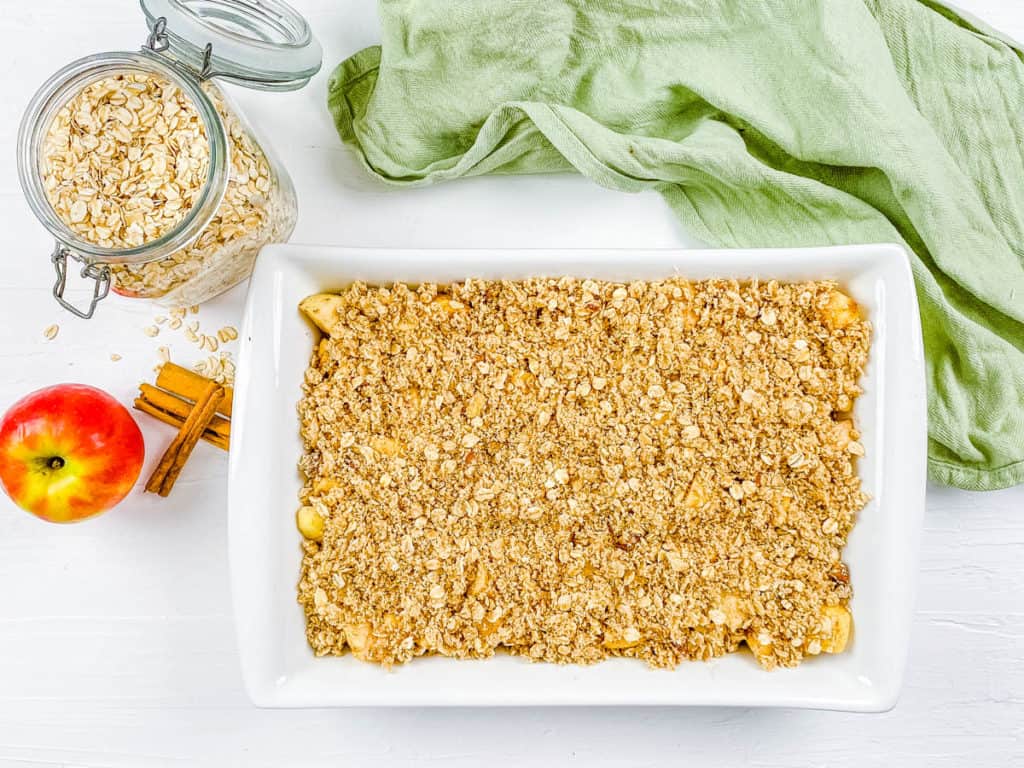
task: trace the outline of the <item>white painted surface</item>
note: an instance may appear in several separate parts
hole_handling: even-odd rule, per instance
[[[251,708],[242,691],[231,619],[225,551],[225,456],[202,444],[169,501],[135,495],[131,502],[88,524],[63,528],[39,523],[0,500],[0,766],[138,766],[165,763],[231,765],[653,766],[674,763],[711,766],[1012,766],[1024,760],[1024,487],[985,495],[929,488],[918,601],[905,691],[895,711],[873,716],[743,709],[375,710],[262,711]],[[521,246],[664,247],[692,244],[656,196],[609,193],[573,176],[477,179],[420,191],[384,191],[367,183],[334,134],[323,105],[326,70],[308,88],[295,94],[236,94],[292,171],[302,202],[295,242],[396,246]],[[79,322],[58,310],[49,297],[48,240],[23,203],[14,171],[14,138],[22,109],[41,79],[71,59],[100,50],[135,48],[145,35],[136,4],[114,0],[7,0],[0,5],[3,101],[0,105],[0,404],[56,380],[79,380],[105,387],[126,402],[156,361],[156,347],[169,338],[148,339],[141,331],[156,312],[149,305],[111,298],[94,321]],[[295,0],[324,43],[327,66],[376,39],[373,3],[350,0]],[[1024,6],[1013,0],[960,0],[959,4],[1018,39],[1024,38]],[[198,319],[210,330],[239,317],[244,291],[237,290],[203,308]],[[144,421],[151,463],[169,438],[166,428]],[[175,357],[188,359],[193,349],[178,335],[171,344]],[[44,342],[41,329],[56,321],[62,326],[56,341]]]

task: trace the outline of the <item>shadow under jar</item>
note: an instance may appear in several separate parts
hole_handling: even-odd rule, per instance
[[[54,238],[55,298],[72,313],[88,319],[109,291],[178,306],[203,303],[249,277],[258,251],[266,244],[288,240],[297,218],[296,195],[287,172],[219,85],[221,80],[264,90],[300,89],[321,67],[321,50],[304,19],[281,0],[140,0],[151,33],[141,51],[100,53],[72,62],[53,75],[35,95],[24,116],[19,134],[18,159],[20,181],[33,212]],[[94,280],[92,298],[81,308],[64,298],[70,260],[81,264],[81,277]]]

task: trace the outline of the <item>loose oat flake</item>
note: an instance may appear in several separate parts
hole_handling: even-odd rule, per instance
[[[194,371],[204,377],[213,380],[222,385],[230,386],[234,384],[235,366],[231,359],[230,353],[222,352],[218,355],[211,355],[198,361],[193,367]]]
[[[841,651],[851,635],[850,578],[841,553],[865,497],[854,464],[864,448],[849,413],[867,360],[870,330],[853,301],[829,282],[797,283],[669,280],[623,284],[565,278],[516,282],[472,281],[451,286],[351,286],[341,294],[311,297],[302,306],[326,333],[312,357],[299,407],[304,448],[298,522],[307,536],[297,597],[307,616],[307,639],[317,655],[352,652],[360,659],[390,665],[428,654],[481,659],[502,650],[538,661],[591,663],[613,656],[635,657],[659,668],[724,655],[746,643],[762,667],[793,666],[809,655]]]

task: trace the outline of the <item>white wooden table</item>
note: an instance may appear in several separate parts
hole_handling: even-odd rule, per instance
[[[134,493],[130,500],[104,517],[70,528],[42,524],[0,499],[0,766],[136,766],[171,763],[229,765],[655,766],[679,761],[701,766],[892,765],[1009,767],[1024,761],[1024,487],[985,495],[929,488],[918,602],[906,688],[896,710],[881,716],[735,709],[404,710],[262,711],[251,707],[242,691],[234,638],[225,554],[226,455],[201,444],[169,501]],[[238,93],[239,100],[289,166],[301,198],[297,242],[392,246],[670,246],[693,244],[655,195],[631,196],[605,191],[577,177],[475,179],[421,191],[388,192],[367,182],[334,133],[323,102],[328,69],[378,36],[373,3],[350,0],[295,0],[325,46],[325,69],[305,91],[288,94]],[[76,321],[50,299],[49,239],[31,216],[18,188],[14,162],[16,127],[31,93],[50,73],[71,59],[97,51],[135,48],[144,38],[144,23],[135,3],[115,0],[11,0],[0,7],[0,37],[4,42],[0,120],[0,409],[30,390],[65,379],[96,384],[129,403],[138,382],[151,377],[158,345],[168,344],[175,359],[188,361],[200,354],[177,333],[150,339],[141,332],[157,312],[144,302],[109,298],[93,321]],[[962,5],[1018,39],[1024,38],[1024,5],[1010,0],[960,0]],[[208,331],[239,319],[243,287],[203,307],[198,318]],[[140,415],[148,445],[147,470],[170,438],[168,429]],[[52,322],[62,327],[56,340],[45,342],[41,331]]]

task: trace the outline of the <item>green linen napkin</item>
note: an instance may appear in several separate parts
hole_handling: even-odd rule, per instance
[[[420,185],[469,175],[577,170],[603,186],[629,192],[657,190],[693,234],[720,247],[788,246],[889,241],[903,242],[911,252],[924,330],[929,394],[929,470],[936,481],[969,489],[992,489],[1024,482],[1024,62],[1015,43],[936,2],[915,0],[380,0],[384,43],[360,52],[338,66],[329,83],[329,105],[343,140],[354,147],[370,173],[391,184]]]

